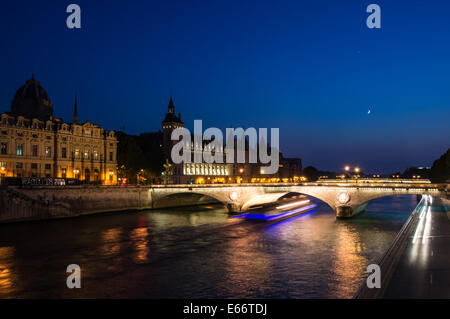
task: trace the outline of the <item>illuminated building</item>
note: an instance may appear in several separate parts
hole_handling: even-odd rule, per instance
[[[71,123],[65,123],[59,118],[53,117],[53,105],[46,91],[33,77],[17,90],[11,105],[11,111],[1,114],[0,129],[0,175],[8,177],[62,178],[71,178],[87,182],[96,182],[106,184],[116,184],[117,176],[117,140],[113,131],[106,131],[99,125],[88,122],[78,124],[77,98],[75,101],[73,119]]]
[[[177,116],[175,113],[175,106],[171,97],[168,106],[168,110],[162,123],[163,137],[163,153],[165,157],[172,165],[170,182],[176,184],[231,183],[283,182],[301,182],[302,164],[300,158],[284,158],[280,152],[280,166],[277,173],[269,175],[264,173],[262,166],[267,166],[267,164],[255,163],[249,163],[249,154],[250,146],[247,140],[245,140],[245,163],[237,163],[237,143],[235,139],[234,163],[225,163],[226,151],[221,145],[216,151],[222,154],[224,163],[188,163],[174,164],[171,160],[171,150],[175,143],[171,139],[172,132],[177,128],[185,126],[181,119],[181,113]],[[195,143],[193,135],[191,137],[191,158],[193,159],[196,153],[201,153],[209,148],[207,140],[199,144]]]

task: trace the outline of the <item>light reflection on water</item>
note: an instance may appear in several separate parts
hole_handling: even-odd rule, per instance
[[[11,268],[13,264],[9,261],[14,258],[14,247],[0,247],[0,258],[4,261],[0,261],[0,291],[4,291],[7,293],[11,291],[14,285],[14,275]]]
[[[415,196],[400,196],[380,199],[369,203],[365,213],[350,220],[337,220],[329,207],[322,204],[313,212],[272,224],[242,222],[229,217],[220,205],[208,210],[196,209],[161,210],[136,213],[106,214],[72,219],[0,226],[0,297],[92,298],[97,297],[241,298],[351,298],[360,283],[367,265],[381,256],[416,205]],[[74,263],[80,265],[82,272],[82,289],[70,290],[65,287],[66,266]]]

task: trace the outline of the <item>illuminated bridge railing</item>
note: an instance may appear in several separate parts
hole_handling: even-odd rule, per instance
[[[318,182],[321,183],[376,183],[380,183],[384,184],[388,183],[399,184],[431,184],[431,181],[428,179],[409,179],[389,178],[360,178],[356,179],[319,179]]]
[[[180,184],[158,185],[153,185],[150,187],[157,188],[217,188],[240,187],[280,187],[303,186],[332,187],[334,188],[339,187],[365,189],[377,190],[394,189],[398,191],[407,191],[411,189],[429,191],[444,191],[450,188],[450,184],[435,184],[429,183],[425,184],[411,183],[410,184],[404,183],[372,183],[338,182],[332,182],[328,183],[322,182],[314,182],[288,183],[281,182],[279,183],[244,183],[222,184]]]

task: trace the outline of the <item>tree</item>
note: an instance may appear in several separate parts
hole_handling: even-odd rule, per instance
[[[431,169],[431,181],[435,183],[445,183],[449,181],[450,179],[450,147],[440,158],[435,161],[434,161],[433,165]]]
[[[146,171],[145,175],[147,176],[149,180],[154,181],[156,179],[160,179],[163,169],[163,165],[165,160],[162,148],[163,139],[162,138],[162,132],[158,131],[160,132],[146,133],[141,134],[135,137],[137,143],[140,147],[143,153],[144,158],[144,162],[141,167]]]
[[[118,158],[119,177],[126,177],[128,182],[133,184],[138,182],[146,184],[151,183],[156,183],[161,180],[161,173],[163,168],[164,158],[161,145],[162,145],[162,132],[149,133],[145,133],[138,136],[129,135],[123,132],[117,132],[118,144]]]
[[[118,145],[117,156],[119,171],[119,173],[123,175],[118,177],[126,177],[129,183],[136,183],[137,173],[142,169],[142,165],[144,161],[144,157],[143,153],[141,149],[133,137],[122,132],[117,132]]]
[[[303,174],[307,179],[309,181],[317,181],[319,177],[319,173],[317,169],[316,168],[312,166],[309,166],[305,168],[304,167]]]

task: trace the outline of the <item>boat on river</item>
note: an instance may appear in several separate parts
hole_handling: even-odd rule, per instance
[[[239,218],[243,218],[247,220],[258,221],[277,221],[282,220],[303,214],[314,210],[317,206],[317,204],[313,203],[304,195],[289,195],[284,196],[275,202],[251,206],[245,213],[234,217]]]

